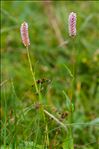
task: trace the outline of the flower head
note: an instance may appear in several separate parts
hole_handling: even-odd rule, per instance
[[[26,45],[26,47],[30,45],[30,42],[28,32],[28,24],[25,22],[21,24],[21,28],[20,29],[22,41],[24,45],[25,47]]]
[[[71,12],[69,16],[68,20],[69,34],[71,36],[76,36],[76,13],[72,12]]]

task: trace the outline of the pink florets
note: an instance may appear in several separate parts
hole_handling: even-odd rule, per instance
[[[28,32],[28,25],[25,21],[22,25],[21,23],[21,28],[20,29],[22,41],[25,46],[29,46],[30,44],[30,42]]]
[[[69,16],[68,20],[69,34],[71,36],[76,36],[76,13],[72,12],[71,12]]]

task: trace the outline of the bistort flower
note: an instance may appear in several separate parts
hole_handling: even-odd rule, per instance
[[[21,28],[20,29],[22,41],[24,45],[24,46],[28,47],[30,44],[30,42],[28,32],[28,23],[25,22],[21,24]]]
[[[76,13],[72,12],[71,12],[69,16],[68,21],[69,32],[69,36],[76,36],[76,19],[77,21],[76,17]]]

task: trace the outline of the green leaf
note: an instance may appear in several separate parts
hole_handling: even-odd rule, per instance
[[[92,124],[99,124],[99,118],[97,118],[93,120],[89,123]]]
[[[64,64],[65,67],[71,77],[74,78],[74,77],[71,71],[67,66],[67,65]]]
[[[74,104],[72,102],[71,107],[73,113],[74,111]]]
[[[69,110],[70,112],[71,108],[71,104],[72,106],[70,98],[68,96],[65,92],[64,90],[63,93],[66,99],[66,106],[67,110]]]
[[[73,137],[72,136],[71,131],[70,131],[65,140],[63,143],[63,146],[62,144],[63,149],[74,149],[73,141]]]

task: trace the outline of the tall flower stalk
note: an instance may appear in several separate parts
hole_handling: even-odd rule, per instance
[[[76,34],[76,13],[72,12],[69,14],[68,21],[69,36],[70,36],[72,41],[74,42],[72,42],[73,48],[73,52],[72,56],[73,60],[72,61],[73,65],[72,76],[72,84],[71,82],[72,86],[71,88],[72,92],[71,95],[71,99],[69,99],[70,101],[69,100],[70,105],[69,103],[70,109],[70,115],[69,120],[71,124],[73,120],[73,118],[74,106],[72,102],[73,102],[73,92],[75,81],[75,56],[74,55],[76,51],[75,50],[75,46],[74,48],[75,44],[74,41]],[[69,145],[68,143],[68,148],[74,149],[73,137],[72,128],[70,127],[69,126],[68,131],[67,139],[71,139],[71,143]]]
[[[76,13],[72,12],[69,14],[68,21],[69,36],[71,37],[73,49],[72,56],[73,69],[72,67],[73,71],[72,69],[73,76],[72,85],[72,89],[74,87],[75,79],[75,52],[76,54],[75,48],[75,44],[76,30],[76,22],[77,20]],[[73,91],[72,90],[72,92],[73,92]]]
[[[29,23],[25,22],[21,24],[21,28],[20,29],[22,41],[25,47],[26,47],[28,59],[29,63],[30,69],[32,76],[35,86],[36,91],[40,96],[39,90],[37,86],[35,77],[35,73],[33,72],[32,65],[31,61],[28,47],[29,47],[30,43],[28,29],[28,24]]]
[[[32,68],[32,64],[31,61],[28,46],[29,48],[30,43],[28,31],[28,25],[25,21],[21,26],[20,30],[21,34],[22,41],[25,47],[26,47],[28,59],[29,63],[30,69],[34,83],[36,91],[36,92],[39,96],[39,101],[42,102],[42,97],[39,89],[38,88],[35,77],[35,74]],[[42,105],[41,108],[41,115],[43,116],[44,122],[45,124],[46,122],[46,127],[47,129],[47,125],[45,117],[45,111]],[[48,140],[48,132],[46,132],[46,136]]]

